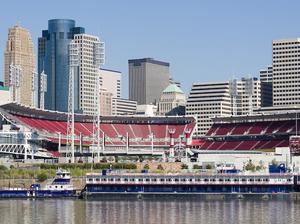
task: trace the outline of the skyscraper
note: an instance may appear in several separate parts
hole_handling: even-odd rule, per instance
[[[76,94],[78,102],[78,110],[85,114],[93,115],[96,111],[95,104],[94,100],[95,100],[94,96],[97,88],[97,78],[98,80],[100,75],[99,72],[99,64],[96,62],[97,58],[97,51],[100,50],[100,60],[104,59],[104,44],[100,41],[99,37],[91,35],[85,34],[75,34],[74,37],[74,42],[78,45],[79,61],[79,76],[77,81],[78,85],[75,84],[75,89],[78,89],[78,94]],[[103,65],[103,60],[99,63]]]
[[[299,50],[300,46],[300,38],[294,39],[273,40],[273,58],[272,62],[273,72],[273,107],[292,107],[300,105],[300,68],[299,66],[300,54]]]
[[[100,68],[100,82],[103,89],[104,87],[107,91],[112,93],[113,94],[113,98],[120,98],[121,96],[121,72],[107,69]]]
[[[10,65],[17,66],[21,69],[20,85],[19,102],[29,106],[33,106],[33,93],[32,89],[33,73],[35,69],[35,57],[34,53],[33,44],[30,33],[26,29],[17,25],[9,29],[8,38],[4,55],[4,72],[5,86],[9,86],[10,74]],[[16,100],[15,91],[14,93],[14,100]]]
[[[151,58],[144,58],[142,59],[133,59],[128,61],[129,67],[129,99],[132,100],[137,101],[138,104],[156,104],[159,100],[160,96],[165,88],[169,85],[169,80],[170,76],[169,69],[169,63],[155,60]]]
[[[80,27],[75,27],[75,21],[67,19],[53,19],[48,21],[48,30],[42,30],[42,36],[38,40],[38,71],[39,75],[43,70],[47,75],[47,91],[45,95],[45,109],[55,110],[60,111],[68,111],[68,80],[69,75],[68,58],[68,46],[75,34],[79,34],[84,33],[84,28]],[[76,82],[74,86],[79,85]]]
[[[272,107],[273,105],[273,70],[272,66],[268,66],[267,69],[264,69],[260,70],[261,91],[261,107]]]

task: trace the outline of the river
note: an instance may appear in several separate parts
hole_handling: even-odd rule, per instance
[[[145,224],[149,223],[154,224],[197,223],[211,224],[226,223],[230,224],[237,223],[251,223],[255,224],[266,223],[278,223],[285,224],[300,223],[300,202],[284,200],[259,201],[251,200],[235,200],[193,201],[182,200],[164,201],[160,200],[154,201],[138,201],[124,200],[112,201],[80,200],[72,199],[68,200],[56,199],[34,200],[12,200],[0,200],[0,223],[10,224],[11,223],[58,224],[62,223],[75,224],[82,224],[87,223],[94,224],[98,223],[105,224],[118,224],[122,223],[135,224],[141,223]]]

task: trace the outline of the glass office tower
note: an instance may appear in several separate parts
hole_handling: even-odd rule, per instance
[[[68,58],[68,46],[75,34],[80,34],[85,32],[84,28],[80,27],[75,27],[75,21],[68,19],[53,19],[48,21],[48,30],[42,30],[42,36],[38,40],[38,73],[40,74],[43,70],[47,75],[47,91],[45,94],[45,109],[52,110],[67,112],[68,108],[68,79],[69,75]],[[75,78],[75,86],[78,86],[78,79]]]

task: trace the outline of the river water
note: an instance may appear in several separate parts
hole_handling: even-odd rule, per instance
[[[142,223],[164,224],[185,223],[200,223],[209,224],[226,223],[230,224],[237,223],[253,223],[257,224],[264,223],[278,223],[285,224],[300,223],[300,202],[286,201],[285,200],[277,201],[232,200],[224,201],[220,200],[210,201],[185,201],[181,200],[165,201],[132,201],[120,200],[118,201],[74,200],[48,199],[46,200],[0,200],[0,223],[8,224],[12,223],[61,224],[59,223],[81,224],[88,223],[92,224],[97,223],[108,224],[131,223],[135,224]]]

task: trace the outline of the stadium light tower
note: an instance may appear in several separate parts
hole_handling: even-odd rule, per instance
[[[100,76],[99,72],[98,72],[96,77],[95,80],[94,104],[96,109],[94,116],[93,123],[93,146],[96,142],[97,144],[97,152],[98,162],[100,159],[100,151],[101,149],[100,144],[101,138],[100,133],[101,135],[100,120],[100,112],[101,110],[100,105],[101,105],[100,101],[101,95]],[[95,43],[94,44],[94,56],[93,60],[94,68],[99,71],[100,67],[100,66],[104,64],[104,43],[102,42],[97,42]],[[102,140],[104,141],[104,136]]]
[[[32,71],[32,87],[31,85],[32,89],[31,87],[32,93],[32,105],[33,107],[37,107],[38,102],[37,104],[36,94],[38,90],[38,73],[36,71]]]
[[[75,74],[78,70],[79,61],[78,54],[78,47],[74,40],[69,45],[69,87],[68,92],[69,90],[68,103],[68,111],[67,132],[67,147],[66,156],[67,158],[70,154],[71,156],[71,163],[75,163],[75,147],[74,142],[75,138],[74,123],[74,89],[75,87],[74,82]]]
[[[44,109],[44,107],[45,99],[44,101],[45,94],[47,91],[47,76],[44,72],[43,70],[42,73],[40,75],[40,108],[43,109]]]
[[[10,67],[10,75],[9,73],[10,79],[9,85],[10,89],[10,101],[20,103],[20,92],[22,73],[22,68],[21,70],[20,66],[11,64]]]

